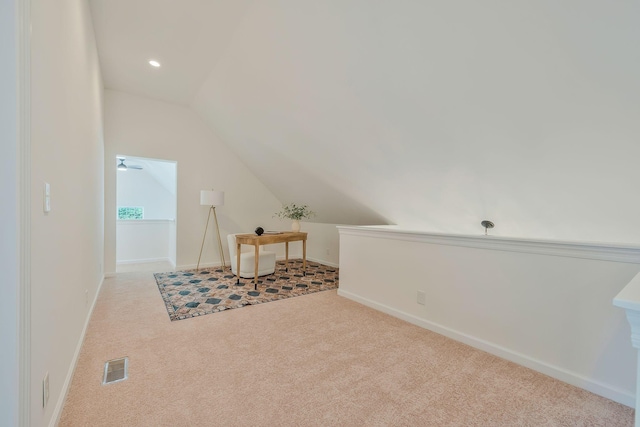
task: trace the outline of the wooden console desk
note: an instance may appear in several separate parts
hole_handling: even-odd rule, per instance
[[[240,234],[236,235],[237,252],[237,272],[240,273],[241,247],[242,244],[251,245],[255,246],[254,284],[254,288],[257,289],[258,274],[259,268],[259,246],[278,243],[285,243],[285,256],[287,268],[288,268],[288,248],[289,242],[302,241],[303,253],[303,270],[306,270],[306,248],[307,232],[281,232],[277,234],[264,234],[260,236],[253,234]],[[237,283],[240,283],[240,278],[237,274]]]

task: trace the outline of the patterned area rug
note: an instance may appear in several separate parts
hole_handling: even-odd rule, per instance
[[[169,316],[172,321],[185,319],[249,305],[253,305],[338,288],[338,268],[308,261],[305,274],[303,275],[302,260],[289,260],[289,272],[285,271],[285,261],[277,261],[275,274],[259,277],[257,290],[254,290],[254,280],[241,278],[240,285],[236,284],[236,276],[231,273],[230,267],[223,269],[206,269],[159,273],[154,274],[157,284],[166,306]]]

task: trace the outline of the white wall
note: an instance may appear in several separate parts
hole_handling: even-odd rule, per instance
[[[308,232],[307,249],[307,258],[328,265],[337,267],[339,262],[339,236],[338,229],[336,224],[328,224],[308,222],[302,222],[301,231]],[[296,251],[293,256],[299,256],[302,254]]]
[[[572,244],[548,241],[528,241],[490,237],[428,234],[411,232],[369,229],[340,228],[340,294],[398,317],[630,406],[634,405],[636,370],[636,354],[630,343],[630,329],[623,310],[613,307],[612,300],[640,270],[640,247],[627,248]],[[426,305],[417,304],[417,291],[425,292]]]
[[[191,110],[185,107],[110,90],[105,90],[105,201],[105,263],[107,272],[115,272],[115,235],[116,223],[114,214],[116,203],[116,168],[113,160],[117,154],[125,153],[132,156],[177,161],[178,189],[176,260],[177,268],[195,267],[197,261],[209,208],[199,205],[200,191],[204,189],[225,190],[225,206],[216,208],[227,264],[229,260],[225,236],[229,233],[250,232],[260,225],[267,229],[275,228],[280,223],[271,217],[281,207],[280,203],[274,196],[218,138]],[[220,263],[211,221],[202,260],[203,265]]]
[[[103,239],[103,171],[104,158],[102,117],[102,85],[91,19],[86,0],[68,0],[53,2],[46,0],[32,0],[31,99],[31,288],[31,426],[53,425],[60,413],[88,319],[102,279]],[[48,371],[50,380],[50,398],[46,407],[42,408],[42,380]],[[47,181],[51,186],[51,212],[43,213],[43,185]]]
[[[168,241],[169,253],[169,261],[174,268],[176,267],[177,263],[176,251],[177,243],[177,234],[176,220],[170,222],[169,227],[169,231],[168,235],[169,235]]]
[[[0,236],[0,269],[3,273],[3,310],[0,310],[0,340],[2,344],[0,352],[0,425],[13,426],[18,425],[19,369],[18,351],[19,339],[20,275],[19,240],[20,222],[18,217],[20,202],[18,191],[19,185],[18,175],[19,171],[18,110],[18,40],[19,30],[17,18],[17,10],[18,2],[13,0],[1,0],[0,5],[0,50],[0,94],[0,138],[0,180]]]
[[[119,220],[116,225],[116,260],[117,264],[129,263],[138,263],[175,260],[175,246],[170,245],[176,240],[171,235],[175,230],[175,221],[171,220]]]
[[[514,2],[506,0],[476,1],[349,1],[269,0],[254,3],[192,105],[281,201],[307,203],[318,213],[318,222],[357,224],[390,223],[414,229],[470,234],[481,232],[480,221],[487,218],[496,222],[495,235],[586,241],[640,242],[640,199],[629,196],[629,183],[639,182],[640,132],[640,55],[630,55],[640,44],[640,3],[632,1],[608,2],[593,0]]]

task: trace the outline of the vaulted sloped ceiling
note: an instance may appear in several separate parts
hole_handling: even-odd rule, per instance
[[[91,0],[105,86],[191,106],[282,202],[309,203],[321,222],[361,224],[396,224],[411,229],[476,234],[482,232],[480,221],[488,218],[496,223],[493,235],[640,243],[640,202],[636,196],[640,178],[640,50],[640,3],[631,1],[445,1],[309,0],[219,1]],[[151,71],[145,61],[156,56],[164,67]]]

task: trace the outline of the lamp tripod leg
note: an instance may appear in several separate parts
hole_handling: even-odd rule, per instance
[[[215,207],[212,207],[214,215],[214,219],[216,227],[217,236],[219,252],[222,263],[222,269],[226,268],[226,265],[224,257],[223,247],[221,241],[220,232],[218,224],[217,215],[215,209]]]
[[[211,214],[211,211],[214,210],[215,215],[215,211],[213,206],[211,206],[209,211],[207,220],[204,232],[199,256],[196,270],[198,271],[202,253],[206,236],[207,231],[210,218]]]

